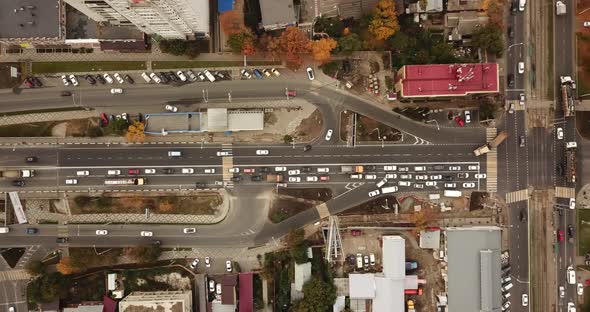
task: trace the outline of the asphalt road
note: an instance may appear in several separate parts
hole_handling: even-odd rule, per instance
[[[514,14],[507,15],[507,27],[511,27],[514,34],[514,38],[507,37],[507,44],[505,76],[504,76],[506,83],[506,100],[514,100],[518,99],[520,93],[524,93],[525,84],[526,70],[524,75],[518,73],[518,62],[524,61],[526,49],[524,34],[524,12],[517,12]],[[515,83],[513,87],[508,87],[508,75],[513,75]]]

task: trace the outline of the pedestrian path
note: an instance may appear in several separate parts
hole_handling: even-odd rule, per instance
[[[486,155],[486,167],[487,169],[486,188],[488,192],[497,192],[497,177],[498,173],[497,164],[497,149],[493,148]],[[492,141],[497,135],[497,128],[486,128],[486,142]]]
[[[234,175],[235,174],[229,171],[233,168],[233,153],[232,144],[222,144],[222,152],[229,152],[229,156],[223,156],[222,159],[222,167],[223,181],[225,186],[229,188],[233,188],[233,182],[231,179]]]
[[[24,269],[25,266],[28,261],[33,255],[40,247],[40,245],[35,245],[31,246],[28,246],[23,256],[21,256],[21,257],[15,267],[15,268],[20,269]]]
[[[555,190],[555,196],[558,198],[575,198],[575,188],[560,187],[556,187]]]
[[[21,269],[21,270],[0,271],[0,281],[10,281],[23,280],[27,280],[31,278],[31,277],[26,271]]]
[[[528,200],[529,196],[528,193],[528,189],[518,190],[520,191],[511,192],[506,194],[506,202],[507,204],[514,203],[519,201],[523,201]]]

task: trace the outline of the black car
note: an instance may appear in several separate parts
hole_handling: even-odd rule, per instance
[[[106,82],[106,81],[103,76],[99,75],[97,75],[96,78],[96,80],[102,84],[105,84]]]
[[[85,75],[84,77],[86,81],[88,81],[91,85],[95,85],[96,84],[96,80],[91,76],[89,75]]]
[[[31,79],[32,81],[36,88],[37,87],[42,87],[43,85],[40,79],[36,77],[31,77]]]
[[[513,88],[515,84],[514,75],[512,74],[508,74],[507,76],[508,86],[509,88]]]
[[[195,187],[198,188],[206,188],[207,186],[207,184],[203,182],[196,182]]]
[[[159,75],[161,79],[162,83],[166,84],[170,82],[170,78],[169,78],[167,73],[161,72],[160,71]]]
[[[38,229],[36,228],[27,228],[26,230],[26,234],[34,234],[38,233]]]
[[[444,175],[443,178],[444,181],[452,181],[453,177],[448,175]]]
[[[13,180],[12,183],[13,186],[18,187],[24,187],[26,184],[24,180]]]
[[[69,238],[67,237],[58,237],[56,240],[57,243],[67,243],[69,240]]]
[[[236,182],[240,182],[242,180],[241,176],[233,176],[235,177],[231,177],[231,181]]]
[[[61,96],[72,96],[72,92],[68,91],[62,91],[61,94]]]
[[[311,172],[312,170],[312,168],[310,167],[302,167],[301,171],[304,172]]]
[[[128,83],[133,84],[134,84],[134,80],[128,75],[125,75],[124,78]]]
[[[522,222],[526,222],[527,220],[527,214],[525,210],[524,209],[520,211],[519,216],[519,220]]]
[[[29,156],[25,158],[25,161],[29,163],[37,162],[38,161],[38,157],[36,156]]]
[[[153,239],[152,244],[157,246],[161,245],[161,241],[159,240],[154,240]]]
[[[168,71],[168,75],[171,81],[175,82],[179,80],[179,79],[174,72],[170,71],[169,73]]]
[[[308,151],[312,149],[312,146],[310,145],[305,145],[303,150],[304,152]]]
[[[259,172],[264,173],[270,172],[270,168],[266,167],[262,167],[258,169]]]
[[[262,176],[258,175],[253,175],[255,176],[251,176],[251,181],[256,181],[254,182],[262,181]]]
[[[514,31],[512,27],[508,27],[508,34],[509,38],[514,38]]]
[[[571,224],[569,224],[567,229],[568,237],[570,238],[574,238],[574,226]]]
[[[172,168],[165,168],[162,170],[164,174],[172,174],[174,173],[174,169]]]
[[[368,171],[374,171],[376,170],[376,166],[374,165],[368,165],[364,166],[364,169]]]

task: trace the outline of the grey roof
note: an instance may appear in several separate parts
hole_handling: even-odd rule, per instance
[[[14,0],[0,0],[0,38],[61,38],[59,6],[61,2],[57,1]]]
[[[436,230],[432,231],[421,231],[420,234],[420,238],[419,245],[420,243],[420,248],[427,249],[440,249],[440,230]]]
[[[375,280],[374,274],[349,274],[349,294],[351,299],[371,299],[375,298],[376,289]]]
[[[501,233],[500,228],[492,226],[488,227],[446,228],[448,267],[448,289],[449,311],[460,312],[469,312],[478,311],[485,312],[500,311],[502,302],[500,286],[501,282],[500,254],[501,250]]]
[[[297,22],[293,2],[293,0],[260,0],[260,6],[262,18],[262,25],[267,29],[276,29],[283,28],[289,25],[295,25]]]
[[[302,291],[302,288],[305,282],[307,282],[311,277],[311,262],[307,262],[302,264],[297,264],[296,262],[294,269],[295,269],[294,280],[295,289],[298,291]]]
[[[227,129],[233,131],[259,130],[263,130],[264,126],[264,112],[261,110],[251,110],[247,111],[239,110],[232,110],[227,113]]]
[[[377,294],[373,300],[373,311],[404,311],[405,306],[404,299],[404,280],[395,279],[383,277],[375,277],[376,290]]]
[[[63,311],[66,312],[102,312],[103,310],[103,304],[99,304],[95,305],[79,305],[78,307],[74,308],[64,308]]]
[[[209,132],[220,131],[225,131],[228,127],[227,108],[211,108],[207,110],[207,123]]]
[[[383,272],[385,277],[397,279],[405,279],[405,241],[403,237],[397,236],[383,236],[382,239],[383,245],[382,249],[383,253],[382,259],[383,265]]]

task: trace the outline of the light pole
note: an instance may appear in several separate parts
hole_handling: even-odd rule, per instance
[[[226,94],[228,94],[228,99],[231,104],[232,100],[231,91],[230,91]]]
[[[440,128],[438,123],[437,120],[434,119],[426,121],[426,123],[430,123],[434,122],[436,124],[438,132],[439,130],[440,132]]]
[[[206,104],[208,104],[208,89],[202,89],[203,99]]]
[[[288,100],[289,100],[289,96],[288,87],[285,88],[285,92],[287,99]]]

